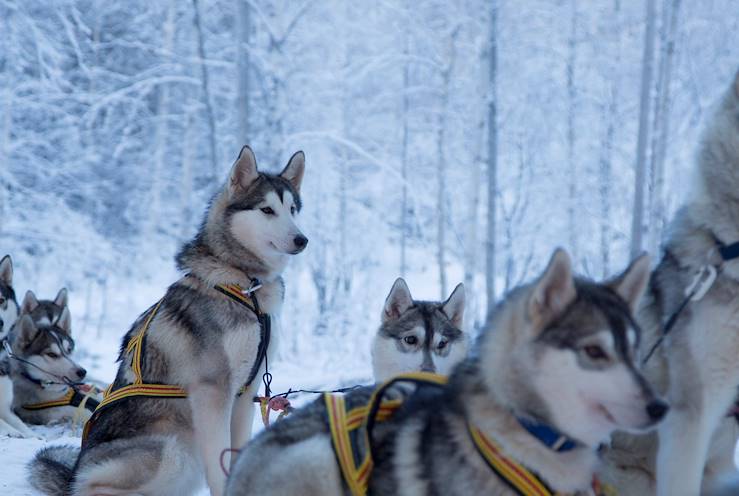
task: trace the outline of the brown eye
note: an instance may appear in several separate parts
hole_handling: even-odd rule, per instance
[[[295,205],[291,206],[291,211],[290,209],[291,215],[295,215],[296,209]]]
[[[264,214],[269,215],[275,215],[275,214],[274,210],[270,207],[265,207],[260,209]]]
[[[417,344],[418,342],[418,338],[415,336],[407,336],[403,338],[403,341],[407,344],[412,346]]]
[[[0,297],[0,305],[4,305],[6,301],[7,300],[3,297]]]
[[[448,343],[449,342],[445,340],[441,340],[437,345],[437,349],[440,350],[444,349],[447,345]]]
[[[60,358],[59,357],[59,355],[57,353],[53,352],[47,352],[46,354],[49,358],[54,359]]]
[[[596,345],[589,345],[585,346],[583,350],[588,357],[593,360],[607,360],[608,356],[600,346]]]

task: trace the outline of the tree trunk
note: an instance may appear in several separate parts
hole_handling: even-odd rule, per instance
[[[637,256],[643,250],[644,224],[645,185],[646,177],[647,151],[653,67],[655,20],[655,0],[646,0],[645,36],[643,58],[640,98],[639,127],[636,154],[635,191],[631,233],[631,244],[630,253],[632,258]]]
[[[660,36],[661,43],[660,60],[658,72],[652,140],[651,177],[652,192],[651,192],[649,232],[650,231],[649,250],[654,253],[658,251],[663,235],[666,218],[664,199],[664,165],[667,139],[669,134],[670,98],[670,88],[672,72],[672,62],[674,58],[675,37],[681,0],[666,0],[663,7],[662,26]]]
[[[494,308],[496,295],[495,288],[496,213],[497,175],[497,32],[498,0],[491,0],[490,6],[489,61],[489,74],[487,103],[488,107],[488,124],[487,207],[486,258],[486,308],[488,317]]]
[[[203,32],[199,8],[199,0],[193,0],[194,18],[194,23],[196,31],[198,52],[203,92],[203,99],[206,110],[206,117],[209,130],[208,141],[211,160],[211,174],[214,179],[218,176],[218,161],[216,143],[216,128],[214,111],[211,103],[210,94],[208,72],[205,62],[206,58]]]
[[[249,41],[251,25],[250,20],[250,8],[247,0],[236,0],[237,8],[236,16],[237,32],[237,69],[238,73],[237,104],[238,110],[237,114],[238,122],[238,145],[251,144],[251,139],[249,125],[249,104],[250,82],[249,76],[250,70],[250,64]]]

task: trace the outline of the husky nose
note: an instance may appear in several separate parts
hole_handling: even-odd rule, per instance
[[[2,318],[0,318],[0,330],[2,330],[4,326],[4,322]]]
[[[302,249],[300,250],[304,249],[308,242],[308,240],[304,235],[300,234],[294,238],[294,244],[295,244],[297,248]]]
[[[661,420],[665,416],[669,409],[669,405],[664,401],[657,399],[652,401],[647,405],[646,409],[649,416],[654,422]]]
[[[79,368],[76,370],[76,374],[79,379],[83,379],[86,375],[87,371],[83,368]]]

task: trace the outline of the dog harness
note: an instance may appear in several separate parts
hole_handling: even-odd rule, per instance
[[[103,398],[86,424],[83,430],[82,439],[84,443],[93,423],[108,406],[123,399],[135,397],[184,398],[188,396],[186,390],[180,386],[165,384],[145,383],[142,375],[146,334],[164,299],[163,297],[149,312],[137,334],[131,338],[126,347],[126,353],[131,354],[131,368],[135,378],[132,383],[114,390],[112,384],[106,389]],[[251,370],[247,381],[241,389],[239,395],[252,383],[258,372],[262,361],[266,356],[271,334],[271,317],[261,311],[255,292],[262,285],[259,281],[254,279],[250,288],[246,290],[237,284],[215,285],[214,289],[246,308],[256,315],[260,328],[260,341],[258,347],[256,360]]]
[[[94,386],[88,385],[81,385],[74,388],[70,387],[68,392],[63,396],[58,399],[35,403],[20,405],[24,410],[35,411],[67,406],[77,407],[81,406],[91,412],[94,412],[98,406],[100,402],[91,396],[98,394],[102,391]]]
[[[442,387],[447,383],[447,377],[435,374],[419,372],[400,375],[381,385],[374,390],[367,404],[347,410],[344,396],[328,393],[324,394],[333,448],[344,479],[353,496],[366,496],[368,488],[368,484],[374,464],[372,453],[372,432],[375,423],[387,421],[403,405],[404,399],[383,400],[385,393],[390,386],[399,382],[409,382],[424,386]],[[519,496],[566,496],[550,489],[539,477],[519,463],[505,455],[499,445],[486,436],[475,426],[468,424],[468,431],[474,445],[489,468]],[[543,438],[536,433],[542,433],[542,425],[529,423],[525,428],[551,449],[558,452],[567,451],[575,447],[572,440],[561,441],[562,435],[549,428]],[[593,493],[597,496],[616,496],[616,492],[609,486],[603,485],[594,478],[592,486]],[[551,433],[556,433],[556,439],[550,442]]]

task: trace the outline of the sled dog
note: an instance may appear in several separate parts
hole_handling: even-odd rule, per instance
[[[589,491],[598,459],[597,448],[616,429],[641,430],[652,428],[668,410],[667,404],[656,396],[633,362],[640,344],[640,331],[631,315],[648,282],[649,262],[646,255],[636,260],[624,273],[610,281],[596,283],[572,276],[569,255],[558,249],[540,278],[511,292],[497,308],[471,356],[456,366],[445,386],[421,386],[405,400],[396,412],[371,432],[374,467],[366,482],[370,494],[427,495],[514,494],[517,481],[548,489],[543,493]],[[344,462],[355,453],[337,434],[336,412],[332,408],[334,396],[327,395],[261,433],[239,454],[227,484],[227,496],[273,494],[331,495],[352,494]],[[373,393],[360,389],[342,397],[351,410]],[[500,461],[528,475],[518,481],[501,467]]]
[[[448,375],[454,365],[466,357],[467,347],[467,336],[462,332],[465,294],[463,285],[459,284],[445,302],[431,302],[414,300],[406,283],[402,278],[398,278],[393,285],[384,305],[381,318],[381,323],[372,345],[372,360],[375,382],[383,382],[395,375],[408,372],[421,371]]]
[[[651,349],[659,339],[666,322],[686,300],[686,293],[698,275],[704,295],[696,301],[690,301],[678,316],[674,326],[647,362],[645,372],[661,393],[665,394],[672,408],[655,436],[638,437],[616,436],[608,453],[605,477],[627,494],[657,494],[661,496],[692,496],[702,494],[739,494],[739,480],[734,462],[734,451],[739,431],[735,418],[726,416],[736,401],[739,382],[739,261],[735,243],[739,240],[739,71],[730,86],[716,104],[703,132],[697,155],[697,175],[691,197],[676,215],[671,224],[662,259],[652,275],[649,290],[638,315],[645,332],[645,350]]]
[[[285,293],[281,276],[290,256],[302,252],[309,241],[295,224],[301,207],[300,189],[304,170],[304,153],[296,152],[279,175],[259,172],[253,150],[244,146],[230,173],[227,182],[210,203],[200,231],[176,256],[178,267],[186,275],[169,287],[163,298],[140,316],[123,339],[118,372],[112,387],[88,423],[81,449],[69,447],[48,448],[39,452],[30,465],[29,481],[42,492],[56,495],[69,494],[77,496],[128,494],[152,496],[193,494],[200,486],[204,475],[213,496],[222,495],[226,479],[219,462],[224,449],[242,446],[250,436],[253,411],[253,397],[261,378],[265,357],[274,351],[274,339],[268,347],[272,316],[278,314]],[[223,463],[230,465],[229,452],[224,452]]]

